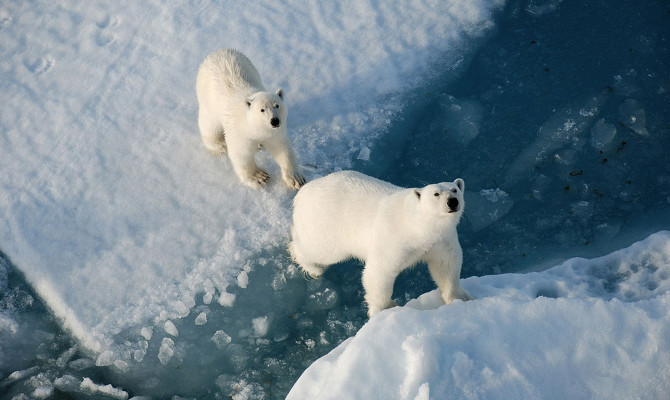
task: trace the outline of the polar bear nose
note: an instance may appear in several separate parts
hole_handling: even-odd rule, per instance
[[[272,127],[279,127],[280,123],[280,122],[279,118],[275,117],[273,117],[270,121]]]
[[[448,206],[450,210],[455,210],[458,208],[459,202],[457,198],[451,197],[447,200],[447,206]]]

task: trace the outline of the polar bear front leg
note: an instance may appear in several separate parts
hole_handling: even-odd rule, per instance
[[[269,174],[265,171],[257,166],[254,156],[256,151],[256,145],[246,143],[242,143],[228,142],[229,156],[232,165],[241,182],[246,185],[252,188],[257,189],[261,188],[266,185],[270,178]]]
[[[476,299],[461,287],[459,281],[461,266],[460,260],[450,260],[448,256],[447,258],[429,259],[427,263],[430,274],[440,290],[441,296],[445,304],[451,304],[455,298],[465,301]]]
[[[282,179],[287,187],[297,190],[306,183],[306,179],[299,171],[297,164],[295,155],[291,145],[286,139],[285,141],[275,142],[270,142],[265,145],[268,151],[272,156],[280,167],[282,175]]]
[[[365,292],[365,300],[368,306],[368,316],[371,317],[378,312],[398,305],[392,299],[393,286],[398,273],[394,272],[389,273],[382,263],[373,259],[366,262],[362,276],[362,281]]]

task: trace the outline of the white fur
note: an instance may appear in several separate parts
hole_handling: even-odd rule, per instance
[[[420,189],[405,189],[353,171],[344,171],[331,174],[308,183],[299,191],[294,200],[292,235],[289,251],[294,259],[306,273],[315,278],[320,276],[330,265],[353,257],[364,261],[365,265],[362,277],[369,316],[396,304],[391,299],[394,282],[399,273],[421,261],[426,262],[432,277],[438,286],[445,303],[451,303],[455,299],[469,300],[474,298],[458,284],[462,262],[462,250],[459,243],[456,228],[464,208],[463,194],[464,184],[462,178],[454,181],[429,185]],[[457,199],[458,205],[452,209],[447,205],[450,198]]]
[[[265,147],[280,166],[284,183],[291,188],[298,189],[305,183],[305,179],[298,169],[294,152],[286,131],[287,110],[282,89],[273,92],[266,92],[258,72],[249,59],[238,50],[224,49],[211,54],[203,61],[197,76],[196,89],[199,106],[199,115],[198,122],[203,141],[208,150],[215,154],[228,154],[235,172],[243,183],[254,188],[259,188],[265,185],[269,179],[267,172],[258,167],[255,161],[255,154],[260,147]]]

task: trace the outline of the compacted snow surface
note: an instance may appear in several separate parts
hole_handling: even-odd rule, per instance
[[[570,398],[661,398],[670,391],[670,196],[669,35],[667,6],[654,2],[617,1],[600,4],[568,4],[560,0],[368,1],[216,2],[197,0],[173,4],[158,2],[9,2],[0,7],[0,399],[111,398],[317,399]],[[464,256],[463,284],[479,300],[442,306],[423,265],[399,277],[393,297],[402,305],[367,321],[358,262],[338,264],[317,281],[306,281],[286,253],[293,192],[281,185],[278,168],[264,152],[257,158],[272,176],[269,186],[257,192],[240,185],[227,159],[206,153],[197,130],[196,72],[205,55],[224,46],[240,49],[255,63],[268,89],[284,88],[289,109],[288,131],[308,180],[348,167],[408,187],[463,177],[466,182],[466,210],[459,229]]]
[[[670,389],[670,242],[670,232],[664,231],[623,250],[592,260],[576,258],[540,273],[494,275],[468,278],[462,283],[478,300],[441,307],[439,292],[433,291],[409,302],[405,307],[393,309],[374,317],[356,335],[310,366],[289,394],[288,399],[441,399],[482,398],[526,399],[663,398]]]

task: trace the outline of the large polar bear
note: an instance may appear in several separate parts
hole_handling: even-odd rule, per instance
[[[235,172],[243,183],[254,188],[260,188],[268,182],[270,176],[255,163],[255,154],[259,148],[265,147],[280,166],[283,180],[288,187],[298,190],[305,182],[305,178],[298,170],[295,154],[286,132],[287,109],[284,100],[284,94],[281,88],[274,92],[266,92],[258,72],[250,60],[241,52],[230,49],[224,49],[210,54],[203,62],[197,75],[196,88],[199,110],[198,124],[205,145],[209,151],[215,154],[228,154]]]
[[[395,279],[401,271],[421,261],[426,262],[432,277],[437,284],[445,303],[451,303],[453,299],[472,300],[472,296],[460,286],[459,279],[462,262],[462,250],[459,243],[456,228],[464,208],[463,191],[465,182],[459,178],[454,181],[429,185],[420,189],[405,189],[353,171],[341,171],[315,180],[305,185],[297,194],[294,200],[292,239],[289,250],[293,258],[307,274],[315,278],[320,276],[330,265],[353,257],[364,261],[365,265],[362,278],[369,316],[396,304],[391,299]]]

